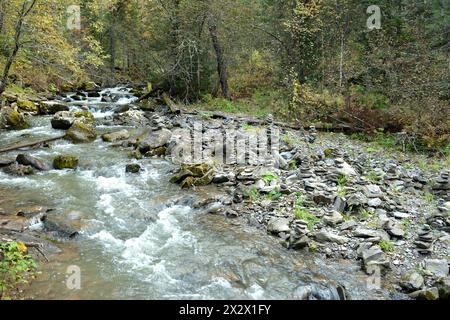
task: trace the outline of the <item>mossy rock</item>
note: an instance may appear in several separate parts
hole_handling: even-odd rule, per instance
[[[94,122],[95,121],[95,117],[94,116],[91,112],[87,111],[78,111],[74,112],[74,117],[77,118],[85,118],[86,120]]]
[[[134,150],[130,152],[129,152],[128,156],[130,157],[128,158],[135,159],[139,160],[143,158],[143,156],[139,150],[137,149],[135,150]]]
[[[17,101],[17,105],[19,109],[27,112],[38,113],[39,113],[40,110],[38,106],[36,106],[33,102],[29,100],[24,100],[20,99]]]
[[[75,85],[73,83],[69,82],[66,83],[61,86],[61,91],[64,92],[71,92],[76,91],[75,89]]]
[[[206,173],[212,169],[211,166],[205,163],[201,163],[203,164],[187,164],[183,165],[180,171],[187,171],[185,170],[192,172],[193,176],[196,177],[203,177]]]
[[[97,135],[95,129],[95,125],[89,123],[85,123],[80,121],[75,121],[73,124],[66,133],[65,138],[66,139],[71,141],[74,143],[85,143],[92,142],[96,139]]]
[[[99,88],[99,87],[96,83],[92,82],[88,82],[84,84],[84,88],[83,89],[87,91],[93,91]]]
[[[1,110],[0,119],[0,126],[4,127],[11,130],[21,130],[26,129],[31,127],[31,126],[28,122],[23,114],[19,112],[16,108],[9,107],[5,107]]]
[[[53,167],[58,170],[69,169],[75,169],[78,165],[79,161],[77,157],[69,155],[61,155],[56,157],[55,157],[53,161]]]
[[[195,178],[191,176],[190,176],[186,178],[180,183],[181,188],[190,188],[194,186],[195,182]]]
[[[205,186],[211,184],[215,175],[215,171],[213,167],[205,163],[201,164],[187,164],[183,165],[178,173],[172,176],[170,182],[174,183],[178,183],[183,188],[189,188],[195,186]]]
[[[145,154],[146,157],[152,157],[154,156],[161,157],[165,156],[167,149],[166,147],[159,147],[150,151]]]

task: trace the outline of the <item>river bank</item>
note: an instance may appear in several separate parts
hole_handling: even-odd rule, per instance
[[[42,115],[40,111],[25,111],[40,114],[30,118],[32,128],[0,132],[0,147],[8,146],[25,139],[49,138],[65,132],[53,127],[66,123],[69,132],[75,121],[91,124],[88,113],[77,116],[76,112],[91,112],[95,119],[94,137],[90,138],[91,130],[79,130],[73,135],[87,143],[74,145],[71,140],[58,140],[31,149],[10,151],[1,155],[0,185],[8,196],[0,204],[2,208],[0,234],[29,243],[40,243],[33,255],[46,264],[44,276],[33,284],[34,298],[188,298],[361,299],[448,298],[449,216],[450,201],[448,167],[428,167],[426,157],[386,151],[341,135],[291,129],[268,118],[256,121],[244,117],[182,110],[165,98],[138,102],[129,88],[115,88],[65,94],[44,105],[54,106],[55,115]],[[87,278],[85,290],[74,292],[54,283],[64,282],[68,265],[79,265]],[[65,154],[77,156],[79,163],[76,170],[54,170],[53,158]],[[32,169],[37,173],[28,175],[30,165],[20,160],[19,153],[31,156],[48,166],[48,170]],[[238,141],[257,141],[253,149]],[[73,252],[60,259],[61,252]],[[201,155],[195,158],[196,144]],[[228,149],[227,138],[235,148]],[[20,238],[33,235],[32,241]]]

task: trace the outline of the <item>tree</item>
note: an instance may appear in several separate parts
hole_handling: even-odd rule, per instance
[[[21,37],[23,29],[23,25],[27,16],[28,16],[33,9],[34,5],[35,5],[37,0],[24,0],[20,9],[18,12],[16,23],[15,25],[14,44],[13,48],[5,64],[0,82],[0,95],[5,91],[8,79],[8,76],[12,65],[16,57],[18,52],[22,45],[20,41],[21,41]],[[2,16],[2,25],[3,23],[3,14]]]

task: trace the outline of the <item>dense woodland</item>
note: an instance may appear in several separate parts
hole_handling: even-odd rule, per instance
[[[145,86],[149,90],[168,93],[177,101],[210,109],[259,115],[272,112],[276,117],[305,125],[342,125],[354,132],[407,132],[413,139],[414,147],[448,153],[450,134],[450,90],[449,67],[450,33],[450,4],[444,0],[381,0],[376,3],[381,10],[380,29],[369,29],[367,23],[373,13],[367,10],[374,3],[363,0],[65,0],[0,0],[0,91],[25,93],[56,92],[89,80],[106,86],[122,83]],[[77,5],[80,9],[80,28],[78,28]]]

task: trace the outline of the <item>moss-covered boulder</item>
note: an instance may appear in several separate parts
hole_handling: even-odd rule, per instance
[[[0,111],[0,128],[5,128],[11,130],[21,130],[26,129],[31,127],[31,126],[23,114],[16,108],[11,107],[9,106],[5,106],[7,107],[3,107]]]
[[[125,140],[129,138],[130,136],[130,134],[126,129],[115,132],[104,134],[102,136],[103,141],[108,142],[113,142],[121,140]]]
[[[74,113],[74,117],[77,118],[83,118],[87,121],[91,121],[93,122],[95,121],[95,117],[94,116],[91,112],[87,111],[77,111],[75,112]]]
[[[79,120],[75,120],[75,121],[66,133],[65,139],[69,140],[74,143],[86,143],[94,141],[97,137],[95,125],[93,122],[84,122]]]
[[[56,157],[55,157],[53,161],[53,167],[58,170],[69,169],[75,169],[78,165],[79,161],[77,157],[70,155],[61,155]]]
[[[170,182],[174,183],[178,183],[183,188],[189,188],[195,186],[205,186],[210,184],[213,180],[215,173],[215,169],[211,165],[204,163],[200,164],[186,164],[181,167],[178,173],[172,176]]]
[[[41,101],[39,104],[40,112],[41,114],[48,115],[52,115],[62,111],[69,111],[69,107],[68,106],[61,103],[59,103],[51,101]]]
[[[27,100],[20,99],[18,100],[17,101],[17,105],[20,110],[32,113],[39,113],[40,110],[38,106],[34,104],[34,102]]]

